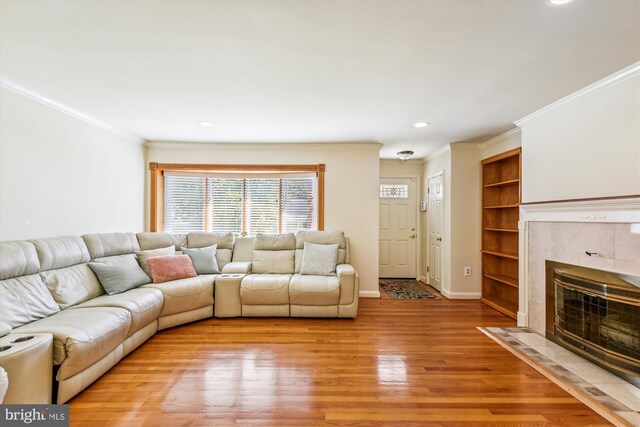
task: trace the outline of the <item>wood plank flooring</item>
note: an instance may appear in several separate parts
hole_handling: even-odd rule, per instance
[[[294,319],[288,318],[210,319],[160,332],[70,402],[70,418],[72,426],[299,426],[412,426],[507,425],[530,426],[553,425],[610,425],[604,419],[476,329],[476,326],[514,326],[512,320],[476,301],[362,299],[358,319]]]

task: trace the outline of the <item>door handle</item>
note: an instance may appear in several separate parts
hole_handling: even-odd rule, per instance
[[[416,234],[412,234],[411,236],[410,234],[410,238],[412,238],[412,239],[416,237]]]
[[[441,236],[440,238],[439,236],[436,240],[439,242],[443,241],[442,240]]]

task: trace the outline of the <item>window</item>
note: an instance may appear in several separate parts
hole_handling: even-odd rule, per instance
[[[380,184],[380,198],[408,198],[408,185],[404,184]]]
[[[173,233],[185,233],[195,231],[230,232],[241,234],[295,232],[301,230],[323,230],[323,209],[324,165],[249,166],[245,165],[172,165],[151,163],[151,229],[155,231],[161,230]]]

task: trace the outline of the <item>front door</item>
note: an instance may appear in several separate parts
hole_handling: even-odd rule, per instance
[[[443,174],[442,173],[428,179],[428,185],[429,190],[428,197],[428,203],[429,207],[427,212],[428,218],[428,255],[429,261],[428,266],[429,272],[428,274],[429,284],[440,291],[442,290],[443,252],[442,254],[442,241],[444,226],[444,199]]]
[[[381,178],[380,183],[380,197],[379,202],[380,218],[379,263],[379,277],[384,278],[416,278],[416,254],[417,248],[416,213],[417,207],[416,178]]]

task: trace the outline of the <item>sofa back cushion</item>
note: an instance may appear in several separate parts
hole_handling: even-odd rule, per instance
[[[348,239],[346,239],[342,231],[334,230],[336,231],[298,231],[295,236],[296,240],[295,273],[300,273],[304,246],[305,242],[316,244],[338,244],[337,264],[344,264],[349,262],[348,245]]]
[[[97,297],[104,294],[104,290],[95,274],[86,263],[69,267],[47,271],[40,273],[46,285],[57,304],[62,309],[72,306]]]
[[[32,242],[24,241],[8,241],[6,242],[0,242],[0,280],[37,273],[40,268],[40,262],[35,247]]]
[[[264,234],[260,233],[256,235],[255,246],[253,253],[252,266],[252,272],[258,274],[293,274],[295,265],[295,236],[293,233],[273,234]]]
[[[91,259],[86,245],[82,238],[78,236],[69,236],[67,237],[58,237],[52,238],[31,240],[35,247],[41,266],[40,271],[44,271],[68,267],[74,265],[86,263]]]
[[[294,250],[296,247],[296,239],[293,233],[272,234],[258,233],[255,239],[255,250]]]
[[[274,251],[268,250],[254,250],[253,255],[252,267],[251,272],[257,274],[291,274],[294,272],[295,260],[295,250],[289,250]]]
[[[54,314],[60,310],[58,305],[47,288],[40,274],[29,275],[0,281],[0,321],[4,322],[15,328],[34,321]]]
[[[206,232],[192,232],[187,235],[187,240],[188,248],[202,248],[217,245],[216,254],[217,265],[220,270],[228,263],[231,262],[235,239],[234,235],[230,232],[226,233]]]
[[[100,234],[87,234],[82,236],[88,249],[91,259],[99,258],[132,253],[141,249],[140,248],[136,236],[132,233],[104,233]]]
[[[168,247],[173,245],[178,252],[181,248],[187,246],[187,234],[178,234],[158,232],[144,232],[136,234],[141,251]]]

